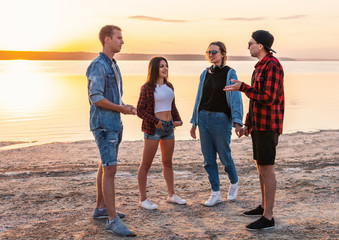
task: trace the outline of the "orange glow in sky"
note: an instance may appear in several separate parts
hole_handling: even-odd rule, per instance
[[[339,21],[339,2],[335,0],[324,0],[320,2],[311,0],[300,0],[296,1],[288,0],[272,3],[272,0],[255,1],[245,0],[232,2],[220,0],[203,1],[199,0],[175,0],[164,2],[157,2],[149,0],[141,0],[118,1],[104,0],[92,1],[86,0],[80,1],[76,0],[72,1],[64,0],[55,1],[35,0],[12,0],[2,4],[0,17],[1,27],[0,50],[49,51],[74,51],[97,52],[101,50],[101,46],[98,40],[98,32],[103,25],[110,24],[118,25],[122,28],[125,41],[122,51],[126,53],[185,54],[202,54],[211,41],[219,40],[226,43],[229,55],[243,55],[248,56],[247,44],[252,31],[260,29],[268,30],[276,37],[273,47],[281,57],[304,58],[339,58],[339,29],[336,25]]]

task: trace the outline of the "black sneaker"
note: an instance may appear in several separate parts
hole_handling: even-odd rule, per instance
[[[263,230],[273,229],[275,226],[274,218],[271,219],[273,220],[269,220],[263,216],[261,218],[254,222],[246,226],[246,229],[249,230],[256,230],[265,229]]]
[[[260,204],[258,207],[252,210],[244,212],[243,215],[246,216],[262,216],[264,212],[264,210],[261,206]]]

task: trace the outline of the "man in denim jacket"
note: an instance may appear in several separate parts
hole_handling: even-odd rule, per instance
[[[97,178],[97,206],[93,215],[94,218],[108,218],[106,226],[106,231],[111,232],[120,236],[130,236],[135,235],[119,220],[125,215],[116,211],[115,202],[115,176],[117,169],[117,158],[119,145],[121,141],[123,128],[120,116],[120,113],[127,114],[136,114],[136,110],[133,106],[124,104],[121,99],[122,93],[122,81],[119,68],[113,58],[115,53],[120,52],[121,48],[124,43],[120,27],[112,25],[106,25],[101,30],[99,34],[99,38],[103,46],[103,49],[99,56],[91,63],[87,70],[86,74],[88,81],[88,93],[90,104],[90,128],[95,138],[101,157],[101,162],[98,169]]]

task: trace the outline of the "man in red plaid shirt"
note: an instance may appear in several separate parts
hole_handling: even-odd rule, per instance
[[[259,60],[252,75],[251,86],[237,80],[231,80],[236,83],[224,88],[225,91],[242,91],[246,96],[250,98],[249,111],[246,118],[245,126],[241,134],[247,135],[251,134],[253,146],[253,156],[257,166],[261,187],[262,199],[261,205],[254,209],[244,213],[245,216],[262,216],[258,220],[246,226],[247,230],[269,229],[274,228],[273,208],[276,189],[276,182],[274,166],[275,161],[276,149],[279,135],[282,134],[284,111],[284,91],[283,82],[284,74],[283,69],[279,61],[275,58],[271,52],[275,52],[271,47],[275,38],[267,31],[259,30],[254,32],[248,44],[248,48],[252,57],[256,57]]]

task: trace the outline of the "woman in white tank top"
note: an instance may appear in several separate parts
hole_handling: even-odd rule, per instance
[[[148,71],[147,82],[141,88],[140,96],[137,108],[137,115],[143,119],[142,130],[144,133],[144,146],[142,160],[138,172],[138,183],[140,195],[140,207],[151,210],[157,209],[157,206],[148,199],[146,193],[147,174],[151,166],[159,144],[161,149],[163,172],[167,187],[168,195],[167,201],[172,203],[181,204],[186,204],[186,201],[176,195],[174,189],[174,177],[172,163],[172,157],[174,149],[174,127],[182,126],[182,122],[174,101],[174,92],[172,84],[167,81],[168,75],[168,64],[166,59],[162,57],[155,57],[150,60]]]

